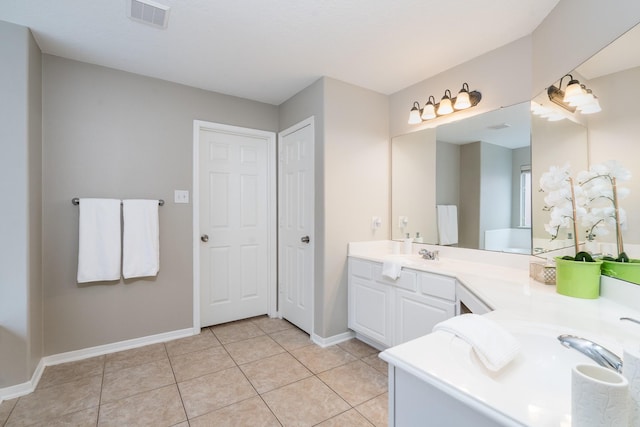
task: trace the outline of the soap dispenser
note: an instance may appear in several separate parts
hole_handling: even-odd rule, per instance
[[[421,237],[419,232],[416,232],[416,237],[415,235],[414,242],[417,243],[423,243],[423,238]]]
[[[403,242],[404,242],[403,249],[404,254],[411,254],[412,252],[412,244],[413,240],[410,236],[410,233],[406,233],[406,236]]]

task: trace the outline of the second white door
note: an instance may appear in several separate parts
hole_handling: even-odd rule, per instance
[[[209,129],[201,127],[199,132],[200,256],[200,311],[201,327],[269,313],[269,286],[274,286],[275,268],[275,257],[273,253],[275,249],[275,219],[272,213],[272,197],[275,173],[270,170],[270,157],[269,146],[274,144],[275,137],[274,133],[221,126]]]
[[[314,258],[315,237],[314,232],[314,123],[312,117],[280,133],[279,134],[279,291],[279,307],[283,317],[311,335],[313,327]]]

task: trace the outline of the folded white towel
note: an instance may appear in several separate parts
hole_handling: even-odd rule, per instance
[[[437,205],[437,222],[439,238],[439,245],[453,245],[458,243],[458,230],[457,209],[457,205]]]
[[[123,240],[123,278],[154,276],[159,272],[159,233],[158,200],[123,200],[123,221],[124,225]]]
[[[448,332],[454,334],[467,342],[471,345],[479,359],[482,361],[486,368],[492,371],[499,371],[517,356],[521,348],[519,342],[506,330],[495,322],[485,317],[474,314],[465,314],[460,316],[454,317],[435,325],[433,331],[439,330]]]
[[[121,251],[120,200],[114,199],[91,199],[81,198],[79,205],[79,237],[78,260],[77,283],[98,281],[120,280]]]
[[[402,267],[402,263],[397,260],[389,259],[383,260],[382,275],[391,279],[396,280],[400,275]]]

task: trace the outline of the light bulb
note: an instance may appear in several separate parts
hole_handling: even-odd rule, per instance
[[[437,114],[440,115],[444,115],[449,114],[453,112],[453,109],[450,96],[450,92],[447,88],[446,92],[445,90],[445,94],[442,98],[437,109]]]
[[[432,101],[430,100],[434,97],[430,97],[428,101],[425,105],[423,109],[421,117],[423,120],[427,120],[432,119],[436,117],[435,107]]]
[[[583,114],[593,114],[602,111],[601,107],[597,98],[597,97],[593,96],[593,99],[588,103],[579,107],[578,106],[579,111]]]
[[[470,97],[469,96],[469,92],[463,88],[459,93],[457,97],[455,102],[454,107],[457,110],[465,109],[471,107]]]
[[[568,103],[572,103],[584,94],[583,90],[578,80],[573,79],[575,80],[571,80],[565,90],[565,94],[562,102]]]
[[[416,124],[421,123],[422,119],[421,120],[421,115],[419,107],[419,103],[415,102],[411,110],[409,115],[408,124]]]

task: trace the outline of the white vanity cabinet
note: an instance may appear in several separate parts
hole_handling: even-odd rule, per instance
[[[387,347],[393,346],[430,333],[434,325],[456,315],[455,278],[403,268],[398,278],[394,280],[382,276],[382,263],[354,258],[349,258],[348,265],[348,327],[364,337]]]

